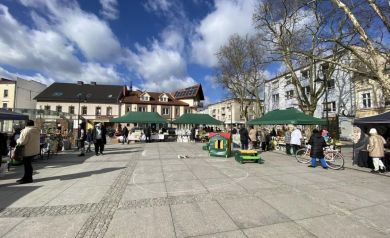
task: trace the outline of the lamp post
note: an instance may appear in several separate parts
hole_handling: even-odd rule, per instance
[[[78,130],[77,135],[78,133],[78,138],[80,138],[81,133],[80,135],[81,129],[80,122],[81,106],[81,102],[83,98],[84,100],[82,101],[86,102],[86,97],[83,93],[79,93],[77,94],[78,102],[78,121],[77,119],[78,126]]]

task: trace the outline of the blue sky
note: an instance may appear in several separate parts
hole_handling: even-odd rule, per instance
[[[79,80],[86,82],[95,81],[102,84],[130,84],[131,80],[134,86],[143,90],[162,91],[170,91],[198,83],[202,84],[206,97],[206,102],[214,102],[228,96],[214,81],[214,74],[217,63],[215,54],[233,33],[243,35],[256,33],[251,20],[256,0],[149,0],[142,1],[130,0],[0,0],[0,76],[10,78],[18,76],[43,82],[49,84],[55,81],[66,82],[75,82]]]

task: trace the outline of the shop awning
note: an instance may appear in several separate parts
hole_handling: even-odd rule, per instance
[[[29,118],[28,116],[20,113],[13,112],[8,110],[0,109],[0,120],[28,120]]]
[[[183,115],[174,121],[173,120],[173,124],[190,124],[209,125],[220,125],[224,124],[223,122],[216,119],[212,117],[208,114],[183,114]]]
[[[354,120],[354,124],[390,124],[390,112],[386,112],[375,116],[368,117],[357,119]]]
[[[128,112],[127,114],[121,117],[111,119],[111,122],[122,123],[148,123],[165,124],[167,123],[166,119],[165,119],[155,112]]]
[[[285,124],[302,125],[324,125],[326,124],[326,120],[307,115],[300,111],[294,108],[290,108],[292,109],[278,110],[270,111],[263,116],[259,118],[254,119],[248,122],[249,125],[281,125]]]

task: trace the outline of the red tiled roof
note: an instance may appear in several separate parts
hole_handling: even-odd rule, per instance
[[[163,102],[159,101],[159,96],[165,93],[157,92],[149,92],[133,91],[128,93],[130,94],[122,99],[122,103],[132,104],[136,104],[157,105],[178,106],[188,106],[190,105],[186,103],[175,99],[171,94],[167,93],[166,94],[168,97],[168,102]],[[150,100],[148,101],[142,101],[140,100],[140,96],[145,93],[146,93],[150,95]]]

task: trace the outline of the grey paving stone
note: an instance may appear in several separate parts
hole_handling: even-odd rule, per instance
[[[25,238],[38,237],[43,238],[62,237],[66,238],[67,237],[75,237],[78,231],[83,224],[86,220],[90,214],[79,214],[77,215],[71,215],[55,217],[40,217],[28,218],[24,220],[4,236],[4,238],[20,238],[27,237]]]
[[[157,183],[164,182],[164,176],[162,172],[158,173],[144,173],[134,172],[129,182],[131,184],[136,184],[153,183]]]
[[[238,192],[246,190],[245,189],[236,183],[234,180],[226,178],[219,178],[215,179],[207,179],[201,180],[201,183],[206,187],[209,192],[225,192],[234,191]]]
[[[265,201],[273,207],[290,218],[290,219],[295,220],[313,217],[329,214],[331,214],[333,211],[328,208],[323,206],[315,200],[311,199],[304,195],[300,193],[293,193],[288,193],[276,194],[264,196],[258,195]]]
[[[150,184],[139,184],[131,185],[127,186],[122,198],[122,201],[133,200],[137,200],[149,198],[152,198],[167,197],[167,192],[164,183],[152,183]]]
[[[390,237],[390,207],[382,206],[383,205],[379,205],[375,206],[364,208],[359,209],[352,211],[353,214],[358,215],[361,219],[362,222],[373,227],[383,231],[385,233]]]
[[[273,188],[278,186],[278,184],[272,183],[271,180],[270,180],[265,177],[243,177],[245,178],[240,178],[235,180],[237,183],[243,187],[248,190],[258,190],[266,188]]]
[[[284,215],[264,202],[259,199],[251,197],[253,198],[245,198],[230,200],[220,200],[220,203],[225,210],[234,221],[240,228],[249,228],[263,225],[267,225],[277,223],[289,221],[289,219]]]
[[[279,182],[287,185],[294,186],[310,184],[315,184],[316,182],[317,181],[312,181],[306,180],[301,178],[296,175],[290,174],[282,174],[284,175],[279,175],[275,176],[275,175],[269,177],[273,180],[279,181]]]
[[[390,202],[390,198],[389,194],[380,190],[380,189],[376,190],[375,187],[372,188],[364,186],[348,185],[349,186],[336,187],[335,190],[357,196],[367,200],[371,202],[377,203]]]
[[[175,237],[170,210],[168,206],[162,207],[155,207],[121,211],[116,212],[105,236],[106,237],[129,237],[136,238],[153,237],[157,237],[166,238]]]
[[[182,237],[195,236],[234,230],[238,229],[237,227],[229,217],[222,209],[217,202],[204,202],[202,203],[196,203],[177,205],[172,205],[172,215],[175,227],[177,237]]]
[[[360,223],[350,218],[345,216],[334,215],[329,215],[297,221],[295,222],[297,223],[313,234],[318,237],[342,238],[346,237],[369,238],[381,238],[388,237],[387,235],[366,227],[365,224]]]
[[[244,235],[242,231],[238,230],[239,231],[234,231],[224,232],[213,234],[197,236],[195,237],[199,238],[244,238],[248,237]]]
[[[180,195],[191,194],[206,193],[207,191],[205,187],[201,184],[199,180],[189,180],[185,181],[176,181],[166,182],[166,186],[167,190],[169,196],[178,196]]]
[[[202,168],[193,169],[192,171],[195,176],[200,179],[207,179],[222,178],[226,178],[226,176],[222,173],[217,170],[218,169],[209,168],[209,166],[205,166]]]
[[[164,172],[164,177],[165,181],[179,181],[192,180],[197,179],[193,174],[192,172],[188,170],[189,171],[178,171]]]
[[[188,167],[184,164],[164,164],[162,167],[164,172],[183,171],[189,171]]]
[[[0,237],[2,237],[9,232],[25,219],[26,218],[0,218]]]
[[[248,238],[267,238],[271,237],[286,238],[314,238],[316,237],[301,226],[293,222],[288,222],[284,223],[281,223],[264,226],[247,229],[242,230]]]
[[[73,186],[61,193],[49,202],[48,205],[52,206],[55,205],[64,205],[79,204],[80,202],[85,203],[96,203],[100,201],[102,199],[109,188],[108,186],[99,186],[79,187]]]

